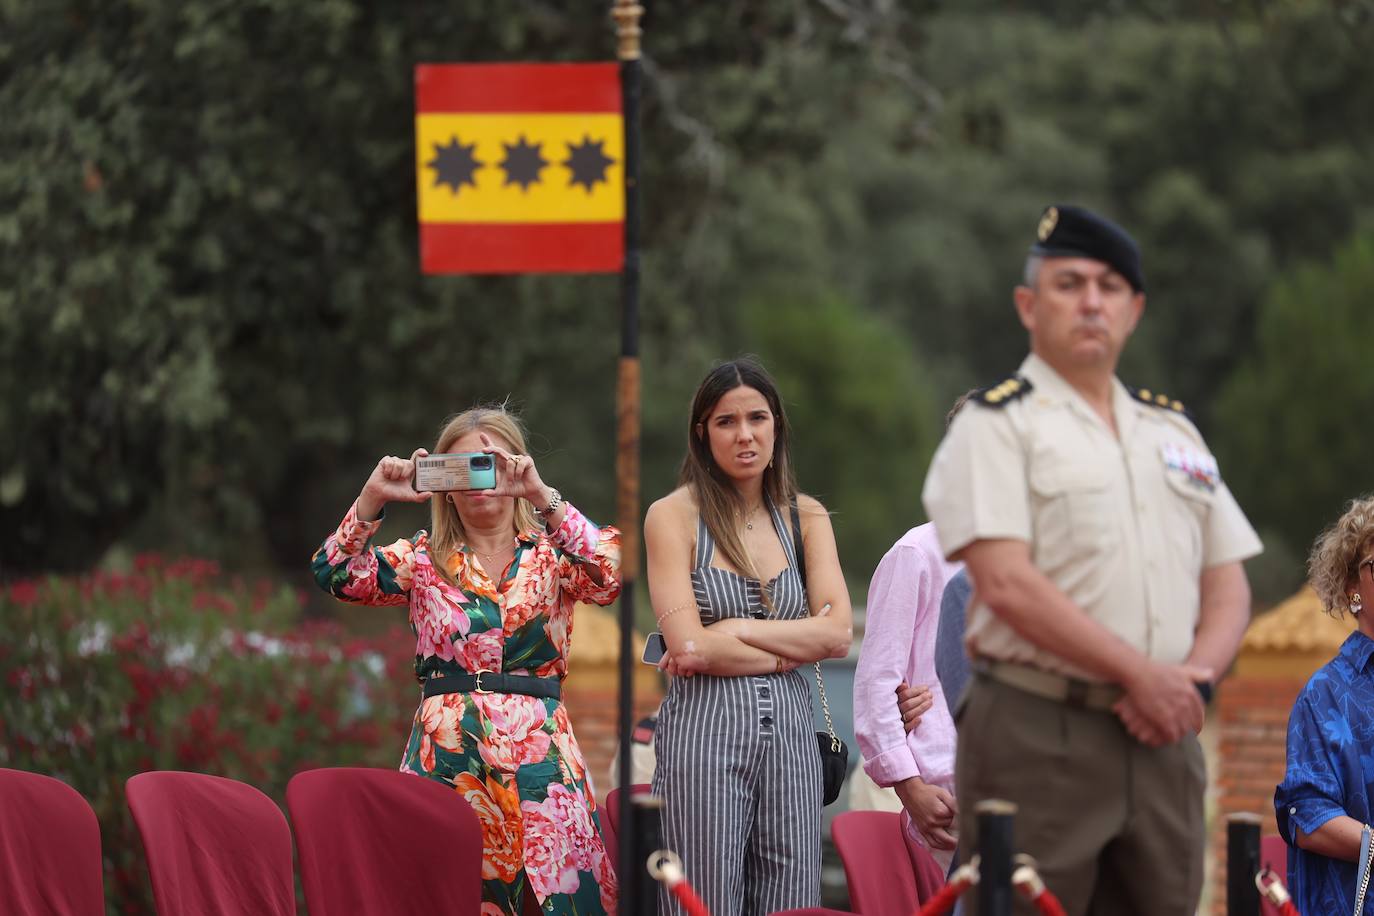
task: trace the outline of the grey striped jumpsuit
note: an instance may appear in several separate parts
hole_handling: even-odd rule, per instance
[[[820,905],[821,775],[807,667],[782,674],[723,677],[704,675],[672,679],[655,730],[657,764],[652,791],[666,799],[662,829],[666,846],[680,853],[688,879],[714,916],[764,916],[778,910]],[[696,558],[691,578],[703,626],[728,618],[764,618],[769,614],[760,597],[760,581],[711,565],[716,546],[704,522],[698,521]],[[802,619],[809,614],[786,516],[770,505],[773,522],[789,564],[771,583],[769,594],[778,619]],[[660,914],[681,914],[678,904],[661,891]]]

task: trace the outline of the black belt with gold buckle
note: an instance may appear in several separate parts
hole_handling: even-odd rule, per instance
[[[426,699],[434,696],[452,693],[501,694],[518,694],[557,700],[561,700],[561,679],[554,677],[540,677],[508,674],[486,670],[473,673],[461,673],[428,678],[423,683],[423,695]]]

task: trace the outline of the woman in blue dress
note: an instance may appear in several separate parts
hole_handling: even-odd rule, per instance
[[[1296,701],[1288,725],[1286,774],[1274,797],[1279,830],[1289,844],[1288,879],[1295,904],[1303,914],[1337,914],[1374,912],[1374,893],[1368,894],[1361,909],[1355,910],[1359,888],[1361,852],[1370,843],[1368,825],[1374,824],[1374,639],[1374,496],[1352,501],[1340,519],[1316,540],[1309,562],[1309,578],[1326,612],[1340,618],[1347,610],[1355,617],[1357,628],[1346,640],[1335,657],[1313,675]]]

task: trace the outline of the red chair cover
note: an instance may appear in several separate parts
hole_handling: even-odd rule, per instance
[[[126,797],[145,846],[156,906],[160,916],[209,913],[251,916],[293,916],[295,907],[290,829],[282,812],[270,798],[252,786],[231,779],[189,772],[157,771],[135,775],[126,782]]]
[[[618,787],[611,790],[607,795],[604,806],[598,811],[602,832],[603,841],[613,869],[619,869],[619,824],[621,789]],[[650,784],[631,784],[631,795],[646,794],[651,791]]]
[[[608,794],[605,804],[598,811],[601,833],[606,852],[613,870],[619,870],[619,854],[618,833],[614,827],[610,812],[612,803],[619,804],[619,790],[613,790]]]
[[[84,797],[61,781],[42,775],[10,769],[0,769],[0,905],[4,913],[19,916],[104,916],[100,832],[96,816]]]
[[[1260,862],[1261,868],[1267,867],[1273,871],[1287,888],[1287,862],[1288,846],[1284,839],[1279,835],[1262,836],[1260,850]],[[1265,898],[1261,897],[1261,910],[1262,916],[1279,916],[1280,909]]]
[[[947,882],[947,873],[928,849],[912,837],[905,827],[903,816],[899,814],[899,830],[904,840],[916,886],[917,902],[922,905],[937,895]]]
[[[613,789],[608,793],[605,805],[601,812],[604,827],[608,827],[610,831],[618,836],[619,832],[620,799],[621,789],[618,787]],[[648,794],[651,790],[650,784],[637,783],[630,786],[631,795]]]
[[[867,916],[908,916],[919,909],[916,882],[902,836],[899,815],[891,812],[864,810],[840,813],[832,822],[832,837],[845,870],[851,905],[855,912]]]
[[[287,802],[295,829],[305,900],[311,916],[342,914],[478,913],[481,906],[482,829],[475,811],[455,790],[428,778],[393,770],[358,768],[328,768],[298,773],[287,786]]]

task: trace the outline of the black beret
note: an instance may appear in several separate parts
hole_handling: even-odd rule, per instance
[[[1114,222],[1083,208],[1070,205],[1056,205],[1047,207],[1040,219],[1037,230],[1037,241],[1030,249],[1032,254],[1048,257],[1086,257],[1104,262],[1122,275],[1136,292],[1144,292],[1144,279],[1139,248],[1129,234]]]

